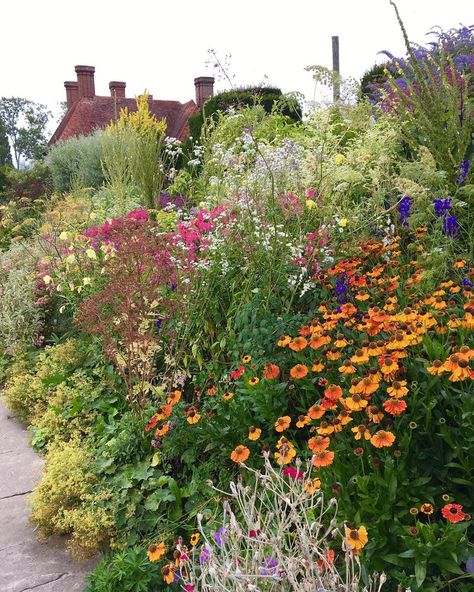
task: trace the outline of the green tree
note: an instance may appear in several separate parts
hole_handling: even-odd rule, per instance
[[[0,167],[7,166],[11,166],[12,164],[11,158],[10,147],[8,139],[2,119],[0,119]]]
[[[35,103],[27,99],[16,97],[7,98],[3,96],[0,100],[0,118],[3,122],[4,131],[10,143],[13,153],[14,160],[16,168],[19,169],[22,159],[33,160],[41,158],[46,147],[47,141],[45,133],[47,124],[51,114],[44,105]]]

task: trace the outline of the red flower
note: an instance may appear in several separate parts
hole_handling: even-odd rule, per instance
[[[245,371],[245,367],[244,366],[240,366],[232,371],[231,371],[230,375],[232,379],[240,379],[240,378]]]
[[[147,431],[147,432],[154,428],[158,422],[158,418],[155,414],[155,416],[153,416],[149,422],[145,427],[145,431]]]
[[[250,530],[249,532],[249,536],[250,538],[254,538],[260,535],[261,534],[261,530],[257,529],[259,530]]]
[[[466,519],[466,514],[462,510],[463,506],[459,504],[450,503],[452,504],[446,504],[441,510],[442,516],[452,523],[456,523],[462,521]]]

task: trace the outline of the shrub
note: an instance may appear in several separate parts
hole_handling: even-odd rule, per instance
[[[108,125],[104,133],[102,141],[104,171],[108,182],[118,194],[120,204],[124,204],[126,197],[126,188],[130,186],[138,187],[144,196],[146,203],[150,208],[154,208],[154,200],[161,190],[165,173],[161,157],[163,140],[166,129],[166,123],[165,119],[159,120],[149,112],[148,93],[137,98],[137,110],[130,112],[126,109],[122,110],[117,121]]]
[[[52,193],[52,181],[51,174],[48,168],[41,164],[35,163],[34,167],[30,169],[16,169],[4,168],[6,178],[3,183],[3,189],[0,189],[0,201],[15,200],[19,198],[27,198],[32,202],[37,199],[42,198],[46,198]]]
[[[454,185],[459,175],[459,168],[465,160],[469,159],[472,149],[472,134],[474,129],[472,103],[472,57],[464,55],[456,55],[457,38],[455,33],[438,35],[438,43],[429,51],[411,45],[395,4],[391,2],[394,7],[404,37],[408,58],[404,60],[394,58],[391,54],[387,54],[392,60],[385,91],[380,105],[382,109],[393,114],[396,119],[402,138],[415,153],[419,145],[426,146],[434,157],[439,168],[446,172],[448,180]],[[473,44],[472,30],[464,27],[459,38],[471,49]]]
[[[159,346],[157,335],[160,326],[168,321],[171,316],[174,300],[173,288],[176,284],[175,271],[165,237],[154,233],[152,224],[145,211],[135,211],[124,219],[117,219],[98,228],[90,229],[89,236],[98,242],[115,246],[113,256],[109,258],[101,275],[102,287],[81,303],[77,317],[77,327],[101,338],[108,358],[113,360],[126,385],[128,401],[134,411],[140,413],[146,405],[147,395],[152,389],[151,382],[154,372],[154,362]]]
[[[25,355],[17,359],[8,373],[8,378],[4,392],[7,404],[11,410],[18,414],[21,420],[29,422],[42,417],[46,411],[49,403],[49,398],[56,388],[71,375],[75,367],[79,366],[85,359],[77,340],[72,339],[55,346],[48,346],[32,360]]]
[[[33,345],[34,340],[40,332],[42,316],[41,310],[37,303],[37,296],[35,291],[34,274],[35,266],[41,256],[41,241],[13,244],[8,251],[0,253],[0,347],[9,355],[17,354],[26,347]]]
[[[45,471],[41,482],[35,487],[31,499],[31,520],[38,528],[41,535],[46,537],[55,534],[64,534],[69,531],[69,527],[64,524],[64,513],[78,507],[86,495],[90,493],[95,480],[90,468],[92,460],[91,453],[86,447],[76,440],[58,443],[51,446],[46,457]]]
[[[87,583],[85,592],[146,592],[151,589],[157,590],[166,589],[164,585],[160,587],[161,579],[161,573],[157,565],[150,565],[146,554],[141,546],[133,546],[112,555],[107,555],[102,559],[93,573],[87,576]]]
[[[84,189],[76,189],[70,193],[65,195],[61,194],[53,194],[44,213],[42,223],[38,231],[44,234],[46,239],[53,243],[59,235],[63,232],[79,231],[90,224],[92,219],[95,219],[96,215],[93,211],[92,202],[91,191]]]
[[[113,521],[110,504],[107,510],[103,506],[103,502],[111,497],[106,491],[93,492],[96,479],[91,471],[93,460],[91,451],[77,439],[66,442],[51,443],[46,458],[45,471],[41,482],[35,488],[30,499],[31,511],[30,520],[38,529],[41,536],[71,534],[67,547],[75,557],[83,559],[95,555],[109,539],[113,531]]]
[[[259,86],[237,89],[220,93],[207,100],[198,113],[192,116],[189,120],[189,127],[191,135],[195,140],[201,139],[201,132],[206,118],[215,119],[218,112],[225,113],[231,110],[261,105],[268,114],[275,108],[284,116],[294,121],[301,121],[301,108],[295,99],[286,99],[279,88]]]
[[[17,415],[21,422],[28,422],[35,416],[37,408],[44,409],[47,400],[48,392],[40,378],[30,371],[31,367],[31,361],[27,357],[17,359],[8,372],[8,377],[3,394],[6,400],[6,404],[11,411]]]
[[[46,163],[51,172],[55,191],[67,192],[73,189],[86,187],[99,188],[105,181],[101,162],[103,158],[102,140],[103,132],[99,130],[92,135],[75,137],[59,142],[52,147],[46,158]]]

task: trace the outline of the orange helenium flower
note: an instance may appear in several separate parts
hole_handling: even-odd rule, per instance
[[[372,436],[370,440],[373,445],[378,448],[387,447],[392,446],[395,440],[395,436],[392,432],[380,430]]]
[[[255,441],[259,439],[261,435],[262,430],[253,426],[252,425],[249,429],[248,439]]]
[[[169,405],[170,404],[173,405],[177,403],[178,403],[181,398],[182,394],[181,391],[177,390],[176,390],[169,394],[167,401]]]
[[[250,455],[250,451],[246,446],[242,445],[238,445],[232,452],[230,456],[231,460],[237,463],[241,463],[248,459],[249,455]]]
[[[289,428],[291,422],[291,418],[288,416],[285,416],[278,418],[275,423],[275,430],[278,432],[282,432]]]
[[[335,401],[341,398],[343,394],[342,388],[338,385],[336,385],[330,384],[326,389],[324,393],[325,397],[331,401]]]
[[[301,351],[306,348],[308,344],[307,340],[303,337],[298,337],[294,339],[289,343],[289,348],[297,352]]]
[[[297,420],[296,425],[297,428],[301,428],[309,424],[311,420],[310,419],[307,415],[299,415]]]
[[[175,566],[171,563],[162,568],[161,572],[164,580],[166,583],[171,584],[174,580],[175,570],[176,570]]]
[[[266,364],[264,368],[263,373],[264,377],[268,379],[272,379],[276,378],[279,374],[280,371],[278,366],[274,364]]]
[[[347,542],[351,549],[355,551],[360,551],[367,544],[368,540],[368,534],[366,528],[363,526],[359,527],[359,529],[351,529],[346,526],[346,536]]]
[[[358,394],[353,394],[352,397],[347,398],[343,399],[345,406],[352,411],[360,411],[368,406],[368,401],[364,399]]]
[[[192,425],[197,423],[201,419],[201,415],[199,414],[195,408],[191,408],[186,412],[187,418],[187,422]]]
[[[321,486],[321,482],[319,478],[312,478],[314,479],[309,479],[305,481],[305,485],[304,485],[306,493],[310,495],[314,494]]]
[[[148,547],[147,554],[148,557],[151,563],[152,562],[159,560],[165,552],[166,551],[166,547],[164,543],[160,543],[158,544],[152,544]]]
[[[350,429],[355,435],[355,439],[358,440],[362,439],[362,436],[365,440],[369,440],[371,438],[371,434],[369,429],[365,425],[361,424],[356,427]]]
[[[309,439],[308,444],[309,449],[315,454],[319,452],[327,449],[330,443],[330,437],[317,436],[319,437],[313,437]]]
[[[341,373],[346,375],[355,373],[356,369],[352,364],[350,360],[345,360],[342,365],[338,369]]]
[[[310,407],[307,413],[308,417],[313,420],[320,419],[324,415],[326,411],[325,408],[318,404],[314,404],[314,405]]]
[[[286,335],[287,336],[282,336],[277,343],[278,346],[280,347],[284,347],[288,345],[292,340],[292,339],[290,336]]]
[[[169,403],[160,407],[157,411],[155,415],[155,416],[158,420],[162,420],[170,416],[171,415],[172,407]]]
[[[155,434],[157,437],[161,437],[163,436],[169,431],[170,427],[169,422],[168,422],[157,428]]]
[[[300,379],[305,377],[308,373],[308,369],[306,365],[301,364],[297,364],[297,365],[291,368],[290,373],[291,377],[295,379]]]
[[[323,450],[316,453],[313,458],[313,465],[317,467],[322,467],[331,465],[333,463],[335,452],[327,450]]]
[[[405,410],[407,406],[406,402],[402,400],[396,399],[390,399],[383,402],[383,406],[385,410],[392,415],[398,415],[402,414]]]
[[[397,399],[405,397],[409,391],[406,387],[406,381],[394,381],[391,386],[387,388],[387,391],[390,396]]]

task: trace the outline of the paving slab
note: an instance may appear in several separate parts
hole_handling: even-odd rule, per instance
[[[28,520],[29,511],[27,502],[29,494],[40,477],[43,463],[42,458],[28,446],[29,436],[28,432],[8,411],[0,397],[0,585],[0,592],[26,592],[32,590],[39,592],[83,592],[85,575],[95,568],[96,560],[85,562],[77,562],[66,553],[64,538],[54,537],[43,543]]]

